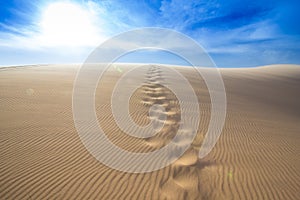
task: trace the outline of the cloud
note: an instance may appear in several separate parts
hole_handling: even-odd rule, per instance
[[[163,20],[172,28],[178,28],[182,30],[187,29],[195,29],[204,27],[221,29],[236,28],[257,20],[262,16],[266,14],[273,7],[265,0],[261,1],[260,3],[246,0],[241,3],[241,1],[232,0],[224,1],[217,0],[201,1],[194,0],[188,1],[173,0],[169,1],[167,0],[163,0],[161,6],[159,9]],[[176,20],[173,19],[176,15]]]
[[[296,21],[300,16],[296,10],[297,6],[292,3],[285,3],[267,0],[259,1],[245,0],[247,1],[227,0],[228,1],[221,0],[199,1],[193,0],[189,1],[169,0],[164,0],[160,6],[159,11],[161,18],[161,24],[183,32],[195,39],[209,52],[219,66],[251,66],[278,63],[300,63],[299,30]]]
[[[13,64],[17,62],[18,64],[27,63],[30,61],[36,61],[33,63],[45,62],[49,63],[70,62],[81,62],[85,59],[89,52],[107,38],[106,34],[103,30],[100,20],[92,11],[87,3],[83,4],[63,2],[58,2],[54,3],[35,4],[35,13],[39,13],[35,17],[30,19],[31,14],[30,12],[24,13],[21,9],[16,11],[15,10],[16,8],[12,10],[14,16],[20,16],[25,17],[26,21],[31,20],[25,26],[22,21],[18,20],[0,23],[0,49],[2,65]],[[16,57],[13,59],[10,57]]]
[[[170,28],[181,32],[189,36],[201,44],[214,59],[219,66],[236,66],[271,64],[276,62],[295,63],[300,63],[300,47],[299,43],[300,33],[298,22],[300,15],[297,9],[300,5],[297,1],[292,0],[288,2],[268,0],[257,1],[249,0],[242,1],[238,0],[210,0],[206,1],[198,0],[183,1],[179,0],[148,0],[136,1],[106,0],[42,1],[33,0],[29,2],[21,0],[17,4],[13,1],[8,1],[3,4],[8,8],[0,7],[0,53],[7,56],[1,56],[1,61],[6,60],[11,64],[14,60],[23,61],[29,56],[21,56],[20,53],[33,56],[39,54],[46,59],[48,53],[51,61],[69,60],[71,62],[81,60],[96,47],[108,38],[121,32],[143,27],[155,27]],[[66,26],[51,20],[45,20],[45,9],[58,2],[71,3],[76,8],[66,9],[66,13],[73,10],[73,17],[77,13],[82,13],[74,17],[82,25],[74,26],[70,24]],[[115,48],[125,48],[131,46],[125,41],[115,44]],[[175,47],[180,48],[180,44],[166,38],[164,42],[168,42]],[[66,16],[55,20],[59,22],[73,21]],[[16,59],[8,59],[8,52],[15,55]],[[64,10],[60,14],[64,16]]]

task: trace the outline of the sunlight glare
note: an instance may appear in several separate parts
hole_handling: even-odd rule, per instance
[[[44,44],[48,46],[55,46],[59,45],[61,46],[65,45],[72,46],[84,46],[95,45],[99,41],[99,37],[97,33],[97,27],[93,23],[93,17],[91,13],[86,9],[77,4],[73,3],[65,2],[57,2],[49,5],[45,10],[42,17],[41,24],[41,31],[42,35],[41,39]]]

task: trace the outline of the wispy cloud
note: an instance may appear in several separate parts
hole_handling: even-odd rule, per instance
[[[297,21],[300,17],[298,10],[299,3],[293,0],[289,2],[266,0],[259,1],[247,0],[242,2],[238,0],[213,0],[205,1],[193,0],[189,1],[173,0],[161,0],[126,1],[116,0],[112,1],[106,0],[101,1],[91,0],[38,1],[34,0],[29,2],[20,0],[19,4],[7,3],[0,10],[2,14],[0,21],[0,53],[5,56],[10,52],[15,52],[15,60],[24,61],[24,56],[20,59],[20,52],[27,55],[41,53],[46,56],[47,52],[52,56],[49,61],[58,62],[62,60],[77,61],[83,60],[88,53],[106,39],[121,32],[136,28],[153,26],[173,29],[186,34],[197,41],[211,54],[218,66],[228,66],[232,67],[271,64],[278,62],[283,63],[300,63],[300,31]],[[60,3],[73,5],[68,9],[59,11],[57,7],[51,11],[51,7]],[[5,63],[13,63],[7,57],[0,58]],[[69,24],[72,20],[77,21],[76,25]],[[125,44],[121,43],[115,45],[120,47]],[[7,9],[3,10],[6,5]]]

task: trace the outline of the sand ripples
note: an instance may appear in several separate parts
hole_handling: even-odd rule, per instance
[[[42,66],[38,67],[7,69],[0,71],[0,150],[1,154],[0,165],[0,199],[7,199],[285,199],[297,199],[300,195],[299,127],[298,123],[300,118],[297,102],[291,99],[299,99],[299,83],[300,70],[289,67],[285,70],[260,68],[253,70],[222,70],[226,88],[228,101],[228,111],[224,130],[216,146],[210,154],[202,160],[198,160],[198,152],[209,123],[210,113],[210,103],[209,94],[203,80],[190,68],[177,68],[189,81],[193,87],[200,103],[200,112],[201,116],[198,133],[188,150],[175,162],[161,170],[142,174],[125,173],[110,168],[100,163],[90,155],[81,142],[75,129],[72,116],[72,86],[77,68],[63,66],[59,67]],[[134,122],[140,125],[147,125],[151,119],[164,125],[155,136],[148,138],[138,138],[128,135],[120,130],[115,122],[111,111],[110,96],[115,84],[122,74],[112,69],[108,70],[103,80],[101,80],[97,89],[95,102],[98,121],[109,139],[116,145],[128,151],[147,153],[161,148],[169,143],[177,133],[178,139],[174,141],[179,149],[190,141],[186,140],[192,131],[187,127],[178,133],[181,117],[179,102],[176,97],[164,84],[171,78],[163,66],[151,65],[143,78],[143,85],[135,91],[130,100],[129,111]],[[153,109],[154,115],[149,115],[149,109],[155,104],[160,104],[165,110]],[[187,106],[192,121],[195,111]],[[165,121],[162,114],[166,116]]]

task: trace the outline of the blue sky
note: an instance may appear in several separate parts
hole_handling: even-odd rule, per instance
[[[135,1],[107,0],[48,1],[28,0],[1,0],[0,5],[0,65],[40,64],[47,63],[80,63],[84,61],[91,51],[104,41],[112,36],[135,28],[148,27],[159,27],[172,29],[184,33],[198,42],[210,55],[218,67],[248,67],[273,64],[300,64],[300,14],[300,1],[292,0],[288,1],[264,0],[257,1],[253,0],[210,0],[206,1],[198,0],[185,1],[181,0],[139,0]],[[121,61],[135,62],[151,61],[175,64],[185,64],[177,58],[164,52],[158,52],[157,55],[142,53],[131,55]]]

